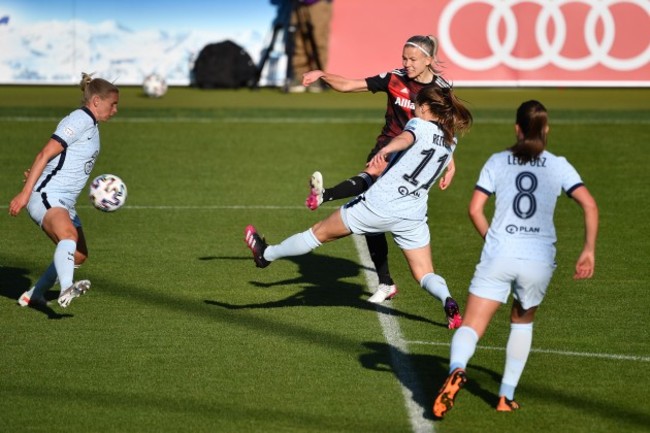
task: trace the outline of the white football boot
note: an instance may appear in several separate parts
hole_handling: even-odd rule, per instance
[[[74,283],[67,289],[62,292],[61,293],[58,299],[58,304],[63,308],[68,307],[72,300],[86,293],[90,289],[91,283],[89,280],[81,280]]]
[[[322,174],[317,171],[312,174],[309,182],[310,186],[310,193],[305,202],[306,207],[307,207],[311,210],[315,210],[322,204],[323,200],[323,193],[324,191]]]
[[[19,298],[17,302],[21,307],[26,307],[30,305],[46,305],[47,303],[45,297],[41,296],[33,296],[33,288],[28,291],[24,292]]]
[[[396,285],[379,284],[377,289],[375,293],[369,298],[368,297],[368,302],[375,303],[382,303],[383,301],[392,299],[398,292]]]

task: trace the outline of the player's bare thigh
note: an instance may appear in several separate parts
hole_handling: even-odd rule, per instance
[[[77,230],[70,218],[69,212],[66,208],[58,207],[53,207],[48,210],[43,218],[42,224],[42,228],[47,235],[52,239],[55,244],[65,239],[69,239],[77,242],[78,238]]]
[[[413,249],[403,249],[403,253],[409,265],[412,274],[415,280],[419,282],[426,275],[434,272],[430,244],[425,245],[427,246]]]
[[[340,209],[337,209],[325,219],[316,223],[312,228],[314,236],[322,243],[328,242],[334,240],[350,235],[351,233],[347,228],[343,222]]]

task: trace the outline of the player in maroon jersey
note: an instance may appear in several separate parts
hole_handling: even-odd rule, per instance
[[[384,126],[367,158],[367,162],[371,160],[375,154],[403,130],[408,120],[414,117],[415,99],[421,88],[429,84],[435,84],[441,87],[450,87],[449,83],[440,76],[440,72],[436,67],[438,63],[436,56],[439,42],[433,35],[424,36],[417,35],[411,37],[405,42],[402,52],[402,69],[397,69],[367,78],[355,79],[347,78],[320,70],[309,71],[303,75],[303,85],[308,86],[321,80],[334,90],[345,93],[369,91],[373,93],[382,92],[387,93],[387,102]],[[310,194],[306,201],[306,206],[313,211],[323,202],[356,196],[367,190],[381,173],[383,167],[376,168],[367,166],[363,171],[331,188],[324,188],[321,172],[315,172],[310,179]],[[379,303],[396,295],[397,289],[390,275],[388,264],[388,245],[385,235],[366,237],[370,254],[377,271],[379,280],[378,290],[369,298],[370,302]],[[439,182],[440,189],[447,189],[455,173],[455,167],[453,159]],[[449,307],[457,309],[457,304]]]

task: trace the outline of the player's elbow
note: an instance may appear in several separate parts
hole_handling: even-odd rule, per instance
[[[594,198],[590,195],[582,198],[580,204],[585,214],[590,215],[597,217],[599,212],[597,204]]]
[[[468,215],[471,221],[474,222],[483,217],[483,206],[472,202],[469,206],[468,209]]]

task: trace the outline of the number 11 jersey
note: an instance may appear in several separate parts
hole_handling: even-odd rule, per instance
[[[450,162],[456,144],[449,146],[444,143],[443,131],[435,122],[423,120],[419,118],[413,118],[407,124],[404,130],[411,133],[415,139],[414,143],[407,149],[392,156],[390,163],[383,173],[365,194],[366,204],[371,210],[379,215],[398,217],[408,220],[422,220],[426,219],[427,209],[428,191]]]

